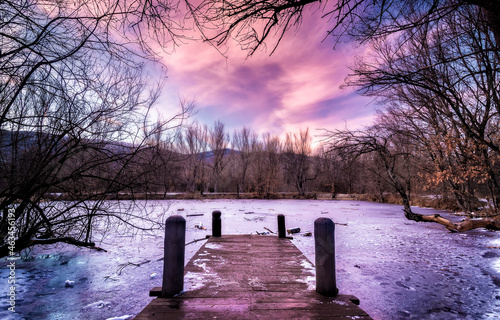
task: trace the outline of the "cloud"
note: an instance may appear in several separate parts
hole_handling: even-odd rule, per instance
[[[258,52],[250,58],[234,44],[228,48],[228,60],[207,43],[193,43],[180,47],[176,52],[165,56],[164,61],[168,68],[168,81],[164,98],[164,105],[175,103],[179,96],[196,99],[199,111],[196,116],[199,121],[210,125],[216,120],[223,122],[230,131],[245,126],[250,127],[258,133],[269,132],[280,135],[288,131],[296,131],[308,127],[312,129],[321,128],[335,129],[344,127],[346,123],[350,128],[369,123],[374,113],[368,99],[356,95],[352,89],[338,89],[350,71],[346,65],[351,65],[357,50],[346,44],[333,51],[331,41],[322,41],[326,33],[326,24],[316,16],[312,16],[305,19],[299,31],[295,34],[289,34],[283,39],[275,53],[270,57],[267,52]]]

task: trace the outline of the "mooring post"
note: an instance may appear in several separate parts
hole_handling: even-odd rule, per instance
[[[277,218],[278,220],[278,234],[279,238],[286,238],[285,218],[286,217],[282,214],[278,214]]]
[[[212,236],[215,237],[221,237],[221,211],[220,211],[217,210],[212,212]]]
[[[185,237],[186,221],[182,216],[174,215],[167,218],[165,225],[164,258],[162,289],[161,297],[165,298],[172,297],[179,293],[183,290],[184,278]]]
[[[335,263],[335,245],[334,232],[335,226],[333,221],[328,218],[317,218],[314,223],[315,253],[316,275],[316,291],[322,295],[327,296],[335,296],[338,294],[338,290],[336,286]]]

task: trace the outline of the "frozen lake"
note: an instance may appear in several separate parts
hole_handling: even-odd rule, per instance
[[[157,202],[153,214],[167,208],[167,214],[180,214],[187,219],[187,243],[211,233],[211,211],[222,210],[222,234],[242,234],[264,232],[268,229],[277,232],[276,214],[285,214],[287,228],[300,227],[302,231],[313,231],[314,220],[319,217],[330,217],[336,224],[337,285],[341,294],[353,294],[361,300],[360,306],[375,319],[500,319],[500,233],[482,230],[451,234],[441,225],[408,221],[403,217],[402,206],[353,201],[303,200],[181,200]],[[161,284],[163,244],[163,233],[157,232],[139,232],[134,238],[127,234],[110,236],[97,245],[109,251],[100,252],[63,245],[39,247],[25,255],[28,259],[16,261],[16,313],[8,312],[8,268],[5,259],[1,260],[0,279],[3,283],[0,318],[5,319],[106,319],[114,317],[125,319],[138,313],[152,299],[147,296],[150,289]],[[314,263],[314,238],[295,234],[293,243]],[[186,263],[204,242],[200,241],[186,246]],[[438,212],[430,209],[416,208],[415,212],[429,214]],[[65,280],[75,281],[74,287],[65,287]],[[209,230],[195,228],[200,223]],[[185,289],[197,284],[186,282]],[[446,212],[439,213],[449,218]]]

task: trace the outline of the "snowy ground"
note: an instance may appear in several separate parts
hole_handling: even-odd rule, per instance
[[[337,285],[341,294],[353,294],[361,300],[361,307],[376,319],[500,319],[500,233],[479,230],[461,234],[449,233],[441,225],[417,223],[405,220],[400,206],[353,201],[299,200],[183,200],[172,202],[158,202],[159,208],[168,208],[168,214],[180,214],[187,219],[187,243],[211,233],[211,211],[222,210],[222,234],[244,234],[277,230],[276,214],[285,214],[287,228],[300,227],[302,231],[313,231],[314,220],[319,217],[330,217],[336,224]],[[161,286],[163,240],[163,233],[159,232],[138,233],[134,238],[128,235],[110,236],[98,245],[109,252],[100,252],[63,245],[40,247],[24,254],[28,259],[16,260],[16,314],[8,311],[9,277],[8,260],[0,260],[0,281],[2,290],[0,318],[7,319],[127,319],[138,313],[151,299],[147,294],[152,287]],[[295,234],[293,242],[314,263],[314,238]],[[186,264],[204,242],[200,241],[186,246]],[[197,286],[191,279],[186,279],[185,290]],[[416,208],[417,212],[429,214],[438,211]],[[71,286],[65,286],[66,280],[75,281]],[[457,219],[444,212],[439,212],[448,218]],[[197,229],[200,223],[209,230]]]

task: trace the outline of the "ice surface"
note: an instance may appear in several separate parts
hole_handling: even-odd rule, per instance
[[[211,212],[219,209],[222,213],[222,234],[244,234],[270,231],[277,232],[277,214],[285,214],[287,227],[299,227],[303,230],[314,230],[314,219],[321,217],[331,218],[336,224],[337,285],[341,294],[353,294],[361,300],[361,307],[375,319],[495,319],[500,313],[500,239],[499,233],[483,230],[471,231],[462,234],[449,232],[441,225],[409,221],[404,218],[401,206],[352,201],[302,200],[184,200],[173,202],[162,202],[151,214],[161,217],[163,207],[168,215],[181,215],[186,218],[187,226],[186,243],[205,238],[211,231]],[[137,233],[134,237],[125,232],[116,232],[97,245],[109,251],[101,252],[61,244],[36,248],[27,255],[32,258],[16,260],[16,313],[9,312],[7,290],[9,272],[6,259],[0,262],[0,280],[5,288],[0,303],[0,319],[120,319],[121,315],[136,315],[150,302],[149,290],[162,284],[164,238],[162,230]],[[295,233],[293,243],[314,263],[314,237],[303,237]],[[205,281],[188,273],[185,278],[185,291],[202,286]],[[206,241],[197,241],[186,246],[186,263]],[[428,214],[439,213],[451,219],[461,219],[445,212],[428,209],[416,208],[417,212]],[[64,287],[67,279],[75,282],[73,287]],[[307,279],[312,290],[315,278]],[[203,254],[196,263],[203,267]],[[314,270],[308,261],[303,261],[304,266]],[[201,222],[207,230],[195,228]],[[206,267],[207,277],[213,276]]]

